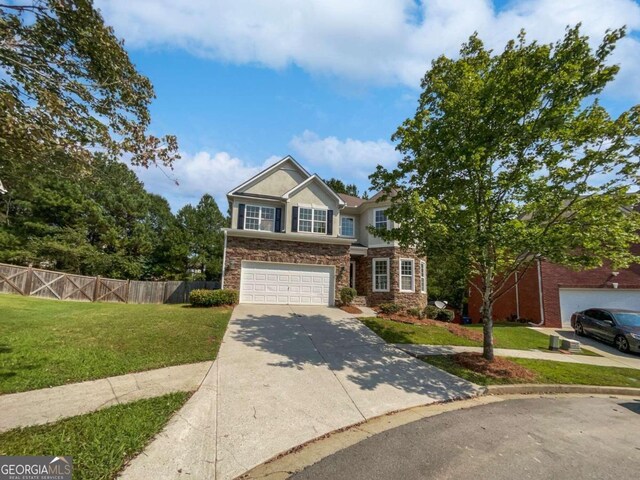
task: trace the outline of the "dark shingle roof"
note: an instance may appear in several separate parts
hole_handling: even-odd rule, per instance
[[[357,207],[359,206],[366,201],[366,200],[353,196],[341,193],[338,193],[338,196],[345,202],[348,207]]]

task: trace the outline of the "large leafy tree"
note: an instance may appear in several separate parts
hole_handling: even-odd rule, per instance
[[[186,248],[187,270],[192,272],[192,278],[210,280],[219,279],[222,271],[222,261],[224,245],[224,238],[222,228],[228,227],[228,219],[221,212],[214,199],[210,195],[204,194],[197,206],[187,205],[178,212],[177,218],[182,230],[182,238],[181,242]]]
[[[357,197],[360,197],[357,186],[354,184],[346,184],[341,180],[334,178],[329,178],[331,179],[324,181],[333,191],[337,193],[341,193]]]
[[[125,155],[133,164],[146,166],[153,163],[170,165],[177,156],[177,144],[174,136],[159,138],[147,133],[150,123],[149,105],[155,95],[149,80],[138,72],[111,28],[105,25],[100,14],[93,6],[91,0],[31,0],[5,2],[0,5],[0,178],[8,191],[15,187],[7,178],[16,176],[15,170],[51,168],[50,159],[59,154],[90,164],[96,149],[111,158]]]
[[[599,103],[598,96],[620,69],[607,61],[624,30],[609,31],[595,51],[578,27],[568,28],[563,39],[550,45],[527,41],[524,31],[499,54],[486,49],[476,34],[462,46],[458,60],[441,56],[434,61],[422,80],[422,91],[415,117],[406,120],[393,137],[404,157],[392,171],[379,167],[372,177],[374,186],[385,190],[394,201],[388,215],[402,226],[383,235],[417,246],[424,252],[442,252],[467,265],[472,287],[482,295],[482,316],[484,324],[484,358],[493,359],[492,305],[510,286],[509,279],[515,271],[525,271],[540,257],[576,268],[596,267],[607,261],[621,268],[638,259],[629,252],[630,243],[639,242],[640,216],[629,208],[638,203],[638,195],[630,193],[639,180],[638,143],[640,106],[635,106],[615,118]]]

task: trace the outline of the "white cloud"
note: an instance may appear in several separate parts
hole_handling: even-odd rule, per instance
[[[174,170],[170,170],[156,167],[142,168],[138,167],[133,169],[149,191],[163,196],[168,199],[175,211],[187,203],[196,204],[204,193],[208,193],[214,197],[223,213],[227,210],[226,193],[281,158],[273,156],[268,158],[260,165],[252,165],[226,152],[220,152],[213,154],[203,151],[193,155],[182,152],[182,158],[175,162]]]
[[[549,43],[561,37],[566,25],[583,22],[583,31],[597,43],[607,28],[616,28],[626,24],[631,32],[637,34],[640,29],[640,6],[632,0],[514,0],[498,11],[490,0],[348,0],[216,0],[98,0],[98,4],[110,24],[133,47],[162,46],[182,48],[195,54],[239,64],[255,63],[276,69],[295,64],[311,72],[335,75],[355,80],[381,84],[398,83],[415,87],[432,59],[442,53],[455,56],[460,46],[476,29],[491,48],[500,49],[524,27],[532,38]],[[640,86],[637,79],[640,72],[640,43],[630,36],[621,42],[615,58],[624,68],[616,90],[629,92],[631,86]],[[631,95],[639,95],[636,87]]]
[[[282,158],[274,155],[257,164],[250,163],[226,152],[211,153],[206,151],[202,151],[195,154],[181,152],[182,158],[176,161],[173,170],[152,166],[147,169],[140,167],[132,167],[149,192],[164,196],[169,202],[175,211],[187,203],[196,204],[204,193],[212,195],[224,213],[227,207],[226,193]],[[317,170],[324,178],[337,177],[348,183],[356,182],[363,190],[368,187],[367,177],[375,170],[376,165],[393,166],[400,158],[393,145],[384,140],[364,141],[349,138],[344,141],[332,136],[321,139],[317,134],[307,130],[298,136],[294,136],[289,144],[293,155],[302,165],[310,170]]]
[[[394,146],[385,140],[369,141],[364,141],[352,139],[340,140],[333,136],[321,138],[313,132],[306,130],[302,135],[294,137],[289,144],[295,154],[296,158],[317,168],[323,168],[328,176],[335,176],[348,182],[354,180],[364,180],[373,172],[378,164],[388,167],[396,164],[400,157]]]

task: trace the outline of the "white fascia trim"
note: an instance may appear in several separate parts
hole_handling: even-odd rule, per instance
[[[398,287],[400,292],[405,293],[415,293],[416,288],[415,287],[415,260],[411,258],[400,258],[398,266],[399,268],[399,276],[398,274],[399,283]],[[402,274],[402,261],[410,261],[412,265],[411,280],[411,289],[407,290],[402,288],[402,277],[407,275]]]
[[[228,237],[239,237],[289,241],[294,241],[312,243],[330,244],[347,245],[351,245],[353,240],[321,234],[297,233],[285,233],[265,231],[249,230],[240,230],[231,228],[221,229],[227,232]]]
[[[288,199],[296,192],[311,182],[316,181],[328,192],[338,201],[339,206],[343,207],[347,205],[329,186],[324,183],[320,177],[314,174],[284,194],[283,195],[283,199]]]
[[[372,292],[390,292],[390,258],[372,258]],[[386,273],[387,281],[387,289],[376,289],[376,277],[375,268],[376,262],[380,261],[385,261],[387,265],[387,275]]]
[[[252,201],[260,203],[261,202],[271,202],[281,204],[285,203],[282,199],[257,196],[250,196],[239,194],[228,194],[229,200],[240,199],[245,199],[247,204]]]
[[[237,191],[254,182],[258,180],[278,167],[287,161],[291,161],[302,173],[308,177],[311,176],[309,172],[304,169],[292,156],[288,155],[282,159],[264,170],[255,175],[240,185],[234,188],[228,192],[228,195],[232,195]]]

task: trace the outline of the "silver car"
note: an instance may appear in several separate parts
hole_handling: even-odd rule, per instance
[[[574,313],[571,318],[571,325],[574,329],[577,335],[589,335],[615,345],[617,349],[623,352],[627,352],[631,351],[640,353],[640,311],[636,311],[619,309],[608,309],[592,308],[583,311]]]

